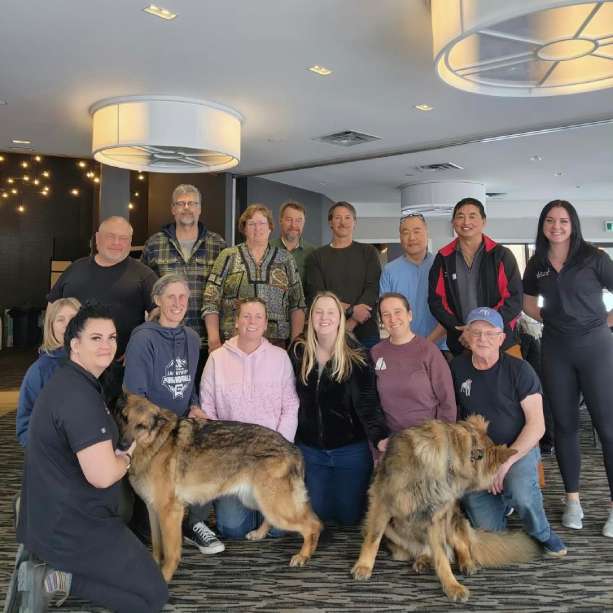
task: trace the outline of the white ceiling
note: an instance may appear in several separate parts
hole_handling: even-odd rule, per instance
[[[613,90],[570,96],[528,99],[481,96],[455,90],[438,79],[433,68],[429,11],[425,0],[162,0],[158,3],[179,15],[169,23],[141,12],[148,0],[3,0],[0,18],[0,95],[8,104],[0,107],[0,150],[10,151],[12,138],[29,139],[38,154],[90,157],[90,105],[103,98],[122,95],[163,94],[213,100],[235,108],[245,117],[240,174],[263,174],[268,178],[325,193],[331,198],[378,203],[399,202],[398,186],[407,182],[442,178],[483,181],[489,191],[506,192],[512,200],[558,197],[607,200],[613,196],[613,125],[484,144],[473,144],[421,153],[277,174],[264,174],[279,169],[394,150],[412,150],[437,144],[613,117]],[[349,128],[380,136],[381,141],[345,148],[316,142],[315,137]],[[466,169],[425,176],[411,170],[415,165],[450,160]],[[330,77],[318,77],[305,69],[315,63],[334,69]],[[414,105],[425,102],[435,107],[429,114],[415,110]],[[541,155],[541,162],[531,162],[532,155]]]

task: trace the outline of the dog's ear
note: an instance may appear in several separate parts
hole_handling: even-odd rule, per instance
[[[517,450],[510,448],[505,445],[496,445],[496,462],[501,465],[505,463],[510,457],[517,453]]]
[[[483,434],[487,433],[489,423],[482,415],[476,414],[472,414],[465,420],[470,424],[478,431]]]

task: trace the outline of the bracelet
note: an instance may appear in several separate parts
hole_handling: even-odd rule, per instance
[[[128,458],[128,462],[126,466],[126,470],[129,470],[131,466],[132,460],[132,456],[129,452],[125,452],[123,455]]]

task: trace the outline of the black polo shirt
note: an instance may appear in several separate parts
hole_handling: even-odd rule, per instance
[[[155,307],[151,297],[151,290],[158,277],[149,267],[130,257],[115,265],[106,267],[97,264],[94,256],[78,259],[62,273],[47,297],[49,302],[66,297],[74,297],[83,303],[88,300],[94,300],[110,306],[117,328],[118,338],[117,358],[123,355],[132,330],[137,326],[144,322],[144,313]]]
[[[479,414],[489,421],[488,434],[495,444],[512,444],[517,438],[525,424],[525,415],[520,403],[527,397],[536,393],[541,394],[541,385],[535,371],[526,361],[513,357],[501,352],[499,359],[492,368],[485,370],[476,369],[473,365],[470,353],[457,356],[451,363],[451,368],[459,411],[459,416],[464,419],[473,414]]]
[[[74,568],[74,563],[86,550],[107,542],[114,534],[112,523],[120,522],[118,515],[119,499],[119,482],[108,488],[96,488],[87,481],[80,466],[76,453],[97,443],[110,440],[115,448],[118,438],[118,430],[105,405],[98,379],[70,360],[58,369],[44,387],[34,406],[30,424],[23,479],[20,513],[17,536],[27,549],[59,568]]]
[[[606,325],[607,314],[602,295],[603,287],[613,291],[613,263],[607,253],[595,249],[581,262],[564,266],[558,273],[549,261],[543,263],[533,255],[526,267],[523,280],[524,293],[533,296],[543,296],[544,304],[541,312],[545,330],[561,335],[583,335],[592,330]]]

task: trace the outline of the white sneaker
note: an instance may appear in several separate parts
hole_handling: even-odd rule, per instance
[[[611,507],[608,518],[602,529],[602,534],[606,537],[613,538],[613,507]]]
[[[198,522],[185,532],[184,537],[187,541],[195,545],[199,548],[200,552],[206,555],[216,554],[225,551],[225,545],[220,541],[212,530],[203,522]]]
[[[582,529],[582,520],[584,516],[580,502],[575,500],[568,500],[567,498],[564,510],[561,524],[565,527],[577,530]]]

